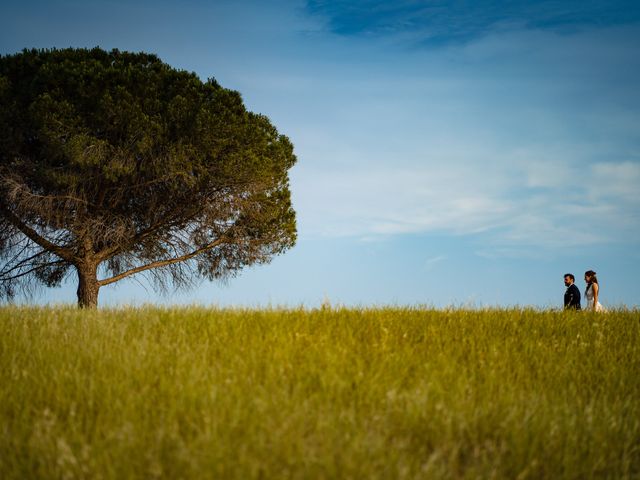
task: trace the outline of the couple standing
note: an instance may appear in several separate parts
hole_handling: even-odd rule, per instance
[[[587,286],[585,292],[586,305],[584,309],[598,312],[604,311],[604,308],[598,300],[599,294],[599,287],[596,272],[589,270],[584,274],[584,279]],[[581,297],[579,289],[575,284],[575,276],[569,273],[564,275],[564,282],[567,289],[564,295],[564,305],[565,309],[571,309],[580,310],[581,306],[580,301]]]

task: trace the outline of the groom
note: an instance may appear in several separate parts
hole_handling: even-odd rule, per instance
[[[580,292],[578,288],[575,284],[575,278],[573,274],[568,273],[564,275],[564,283],[567,288],[564,297],[564,309],[570,309],[581,310],[580,299]]]

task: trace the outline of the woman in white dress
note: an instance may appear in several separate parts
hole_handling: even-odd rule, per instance
[[[599,300],[599,286],[595,271],[589,270],[585,272],[584,278],[587,285],[585,292],[585,297],[586,303],[585,310],[600,312],[604,311],[604,307],[600,304]]]

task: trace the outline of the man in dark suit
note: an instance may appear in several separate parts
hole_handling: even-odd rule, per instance
[[[564,308],[567,309],[581,310],[580,300],[581,298],[580,292],[578,288],[575,284],[575,278],[573,274],[568,273],[564,275],[564,283],[567,288],[564,297]]]

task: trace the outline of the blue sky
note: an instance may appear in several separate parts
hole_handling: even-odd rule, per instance
[[[640,93],[640,3],[605,1],[349,1],[294,0],[258,1],[28,1],[0,6],[0,53],[13,53],[25,47],[100,47],[153,52],[173,66],[216,78],[223,86],[240,91],[249,109],[266,114],[294,143],[299,163],[290,171],[294,205],[298,215],[299,241],[296,247],[266,266],[248,269],[224,285],[205,283],[195,290],[160,296],[143,277],[101,289],[101,305],[150,302],[234,305],[317,305],[326,299],[335,304],[360,305],[384,304],[556,306],[562,302],[564,272],[598,271],[604,305],[640,305],[640,288],[635,277],[640,267]],[[74,284],[42,294],[39,302],[75,302]]]

